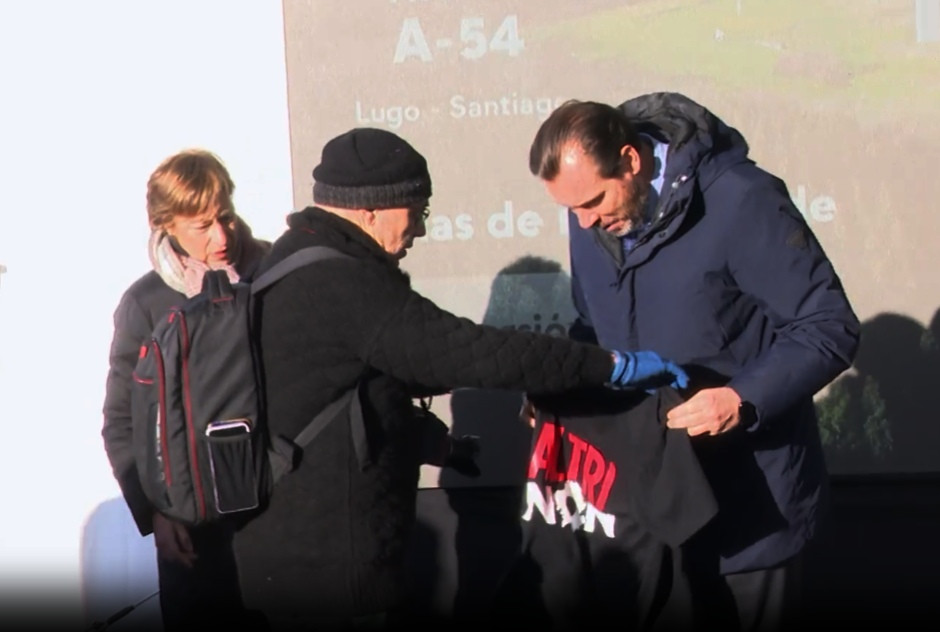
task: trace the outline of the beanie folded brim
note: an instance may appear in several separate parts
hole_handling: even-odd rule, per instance
[[[425,158],[406,141],[392,132],[376,128],[355,128],[325,143],[320,162],[313,170],[314,185],[313,194],[314,202],[326,206],[349,209],[383,209],[409,207],[425,204],[431,195],[431,180]]]
[[[429,177],[422,177],[401,182],[379,185],[347,186],[332,185],[317,181],[313,187],[313,198],[315,203],[334,207],[350,209],[382,209],[406,207],[425,204],[431,196],[431,183]]]

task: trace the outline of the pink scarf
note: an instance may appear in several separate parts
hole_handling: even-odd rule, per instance
[[[240,277],[236,269],[241,264],[249,262],[249,259],[261,256],[263,248],[253,237],[247,226],[241,219],[237,220],[235,240],[236,250],[232,263],[212,267],[202,262],[177,252],[173,247],[167,233],[161,230],[156,230],[151,233],[148,245],[148,251],[153,268],[167,285],[190,298],[201,292],[203,278],[207,269],[223,269],[232,283],[237,282]]]

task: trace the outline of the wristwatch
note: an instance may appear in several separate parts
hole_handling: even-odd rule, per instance
[[[758,420],[756,408],[751,402],[742,400],[739,406],[739,425],[745,428],[753,426]]]

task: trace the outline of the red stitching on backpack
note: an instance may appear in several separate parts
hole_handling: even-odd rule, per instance
[[[189,354],[189,337],[185,318],[180,312],[180,324],[183,348],[182,358],[183,394],[184,407],[186,412],[186,427],[189,438],[190,454],[190,467],[192,471],[195,493],[198,504],[197,508],[200,518],[206,518],[206,505],[199,467],[191,399],[189,364],[188,360]]]

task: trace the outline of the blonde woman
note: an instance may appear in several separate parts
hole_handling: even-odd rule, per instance
[[[102,433],[109,461],[137,527],[142,535],[153,533],[156,544],[163,629],[194,629],[205,623],[216,624],[240,610],[240,600],[229,535],[224,527],[188,528],[157,513],[147,499],[139,482],[132,444],[130,392],[133,371],[141,344],[149,336],[156,321],[172,306],[199,292],[205,270],[224,269],[232,281],[250,277],[270,245],[254,238],[248,225],[237,215],[232,202],[234,184],[223,162],[211,152],[192,148],[166,158],[151,175],[147,184],[146,204],[151,234],[147,245],[152,268],[126,289],[114,314],[114,331],[110,352]]]

